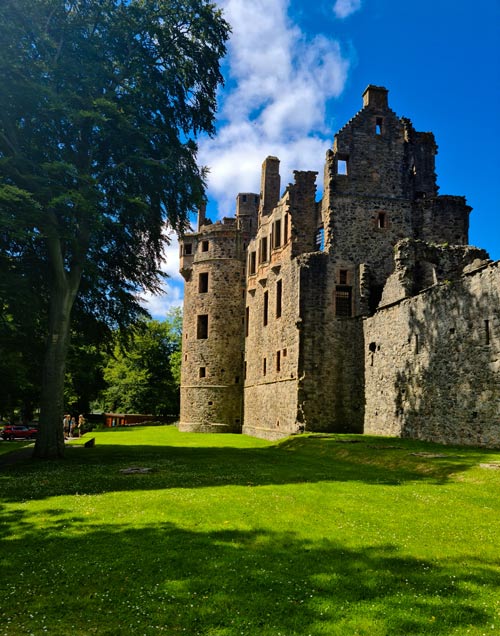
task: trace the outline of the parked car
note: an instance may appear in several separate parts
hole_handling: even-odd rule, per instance
[[[19,425],[8,425],[3,428],[0,434],[4,440],[25,439],[30,439],[35,438],[38,432],[37,428]]]

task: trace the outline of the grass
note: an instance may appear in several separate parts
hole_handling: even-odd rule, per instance
[[[341,636],[494,635],[500,633],[500,471],[479,466],[500,460],[500,452],[385,438],[338,436],[300,436],[273,443],[237,435],[180,434],[175,427],[143,428],[97,432],[95,449],[79,447],[88,437],[75,441],[62,462],[37,462],[26,459],[0,468],[2,507],[0,635],[101,636],[184,635],[191,636]],[[123,474],[119,470],[135,466],[151,468],[148,474]]]

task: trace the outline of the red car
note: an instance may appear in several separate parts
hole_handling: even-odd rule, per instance
[[[0,434],[4,440],[25,439],[30,439],[35,438],[38,432],[36,428],[19,425],[6,425]]]

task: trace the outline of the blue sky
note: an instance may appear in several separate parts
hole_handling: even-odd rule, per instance
[[[368,84],[384,85],[389,91],[389,105],[400,116],[409,117],[418,131],[433,131],[439,148],[436,163],[440,194],[464,195],[473,209],[470,219],[469,243],[487,249],[492,259],[500,259],[500,163],[498,145],[500,141],[500,46],[499,42],[500,6],[497,0],[455,1],[442,0],[409,2],[398,0],[224,0],[218,1],[233,29],[224,68],[226,83],[219,96],[218,135],[213,139],[200,139],[199,162],[210,167],[208,212],[212,219],[233,215],[236,193],[260,191],[260,165],[268,154],[280,157],[282,185],[292,181],[293,169],[317,170],[319,189],[326,150],[332,145],[334,135],[362,106],[361,94]],[[168,308],[182,303],[182,280],[178,273],[178,247],[174,239],[167,253],[166,270],[170,276],[163,296],[148,300],[153,317],[163,318]]]

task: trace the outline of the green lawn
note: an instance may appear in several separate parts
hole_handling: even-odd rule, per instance
[[[79,439],[61,462],[36,462],[27,459],[0,467],[1,516],[0,635],[99,636],[185,635],[190,636],[341,636],[500,635],[500,471],[479,466],[500,460],[500,452],[451,447],[386,438],[343,436],[301,436],[274,443],[236,435],[180,434],[175,427],[143,427],[95,433],[96,448],[84,449]],[[123,474],[119,470],[131,467],[152,468],[148,474]]]

